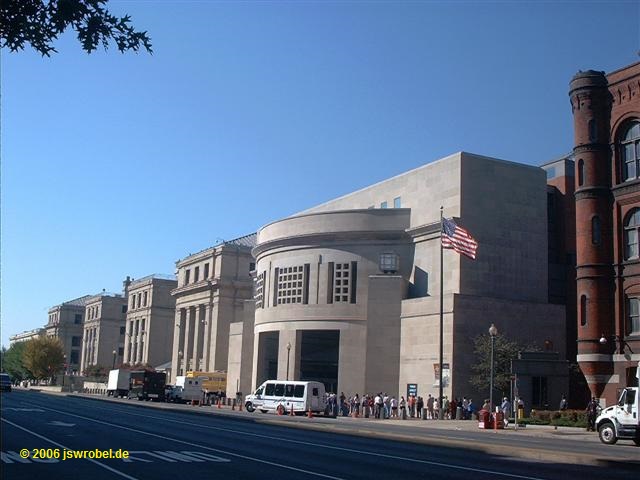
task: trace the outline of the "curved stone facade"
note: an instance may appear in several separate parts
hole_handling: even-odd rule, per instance
[[[320,212],[292,217],[269,224],[258,232],[257,244],[253,251],[259,287],[255,317],[255,331],[253,385],[259,384],[274,374],[279,378],[305,379],[315,367],[308,365],[313,354],[303,347],[303,343],[322,343],[321,338],[328,337],[330,345],[324,347],[328,351],[338,352],[338,372],[328,372],[327,383],[345,391],[358,392],[397,388],[398,380],[397,368],[381,376],[385,364],[397,364],[398,358],[389,358],[389,354],[399,349],[399,320],[385,327],[388,331],[389,348],[376,357],[366,348],[378,331],[371,331],[371,324],[376,322],[376,312],[371,311],[370,282],[379,275],[383,281],[399,285],[384,294],[389,296],[388,303],[399,303],[410,275],[413,262],[413,243],[406,232],[410,219],[410,209],[366,209],[360,210]],[[380,268],[381,254],[399,260],[398,270],[384,275]],[[269,347],[264,338],[277,339],[277,348]],[[268,369],[275,361],[278,365],[277,372]],[[335,332],[325,336],[316,332]],[[371,376],[375,370],[375,382]]]

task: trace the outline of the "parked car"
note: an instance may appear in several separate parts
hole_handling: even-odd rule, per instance
[[[7,391],[11,392],[12,388],[12,385],[11,380],[9,375],[5,373],[0,373],[0,390]]]

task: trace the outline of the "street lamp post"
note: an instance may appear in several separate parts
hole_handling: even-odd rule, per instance
[[[115,349],[112,351],[113,357],[112,370],[115,369],[116,357],[117,353]]]
[[[287,352],[287,364],[286,379],[288,382],[289,378],[289,374],[290,356],[291,344],[289,341],[286,346]]]
[[[490,397],[489,401],[490,407],[493,411],[493,392],[494,370],[494,350],[495,338],[498,332],[498,331],[494,324],[492,323],[489,329],[489,333],[491,338],[491,355],[490,360],[491,364],[490,369]]]
[[[182,370],[182,361],[183,353],[180,349],[178,352],[178,366],[177,364],[176,372],[178,375],[182,375],[183,371]]]

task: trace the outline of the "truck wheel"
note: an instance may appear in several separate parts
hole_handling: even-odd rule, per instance
[[[600,441],[605,444],[612,445],[616,443],[617,439],[614,425],[610,422],[603,423],[598,429]]]
[[[251,402],[247,402],[245,405],[245,409],[250,413],[254,412],[255,410],[255,408]]]

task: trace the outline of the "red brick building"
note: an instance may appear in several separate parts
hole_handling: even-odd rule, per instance
[[[640,62],[608,74],[591,70],[577,73],[570,83],[570,97],[574,119],[575,137],[573,153],[575,164],[576,258],[578,362],[593,396],[602,399],[600,403],[610,405],[615,402],[619,388],[638,383],[635,374],[640,356],[640,250],[639,246],[640,214]]]

